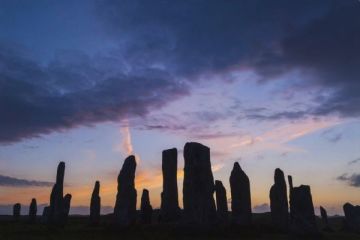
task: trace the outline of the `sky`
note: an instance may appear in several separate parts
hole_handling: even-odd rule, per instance
[[[64,193],[72,193],[72,213],[87,213],[92,189],[96,180],[101,182],[102,213],[111,212],[115,201],[118,174],[125,158],[132,153],[137,160],[136,186],[139,197],[143,188],[149,189],[152,207],[159,208],[162,188],[161,151],[174,147],[178,148],[178,173],[179,201],[182,206],[183,157],[182,150],[186,142],[195,141],[210,147],[214,178],[223,181],[230,199],[229,177],[234,162],[238,161],[250,179],[253,212],[269,211],[269,194],[275,168],[280,167],[285,174],[293,176],[295,186],[303,184],[310,185],[316,212],[321,204],[331,214],[343,214],[342,206],[345,202],[360,203],[360,46],[360,2],[356,0],[305,0],[299,1],[277,0],[190,0],[186,1],[106,0],[36,0],[0,0],[0,214],[10,214],[12,204],[19,202],[26,207],[34,196],[42,207],[47,204],[59,161],[66,162]]]

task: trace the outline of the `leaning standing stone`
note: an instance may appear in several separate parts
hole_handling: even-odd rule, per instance
[[[327,211],[321,206],[320,205],[320,210],[322,221],[322,222],[324,226],[323,230],[326,231],[332,231],[332,230],[329,224],[328,219]]]
[[[219,219],[221,223],[226,223],[228,219],[228,208],[227,201],[226,190],[221,181],[217,180],[216,179],[215,184],[216,200],[217,210],[217,214]]]
[[[91,199],[90,208],[90,224],[94,225],[98,225],[100,221],[100,215],[101,203],[101,199],[99,195],[100,189],[100,182],[98,181],[96,181],[93,191]]]
[[[64,205],[63,190],[64,180],[65,168],[65,164],[64,162],[60,162],[57,169],[56,181],[52,189],[51,195],[50,198],[50,205],[49,209],[48,222],[55,225],[63,225],[64,215]]]

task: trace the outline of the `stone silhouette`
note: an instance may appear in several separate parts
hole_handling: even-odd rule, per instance
[[[271,216],[273,225],[278,229],[285,231],[288,229],[289,220],[288,203],[287,192],[287,188],[285,179],[283,171],[281,169],[277,168],[275,171],[274,178],[274,183],[271,188],[270,191],[270,200]]]
[[[250,225],[252,221],[251,199],[250,188],[250,184],[249,179],[245,172],[241,168],[238,162],[235,162],[231,173],[230,180],[231,194],[232,202],[231,200],[232,216],[232,222],[237,225],[244,225],[242,226]]]
[[[137,193],[135,187],[135,178],[136,164],[135,157],[132,155],[125,159],[124,163],[120,172],[118,176],[118,189],[114,211],[114,223],[119,226],[126,227],[136,222],[136,209]]]
[[[344,226],[346,230],[354,231],[356,232],[360,232],[360,206],[355,206],[349,203],[345,203],[343,206],[343,208],[345,216],[345,226]]]
[[[153,209],[150,203],[149,192],[147,189],[143,189],[141,200],[140,215],[141,223],[146,224],[151,224]]]
[[[17,203],[13,205],[13,216],[15,220],[19,220],[21,211],[21,204],[19,203]]]
[[[50,222],[49,221],[50,207],[49,206],[45,206],[43,210],[42,216],[41,219],[42,223],[46,224]]]
[[[72,195],[70,194],[66,194],[64,197],[64,209],[63,220],[62,218],[63,223],[66,223],[68,218],[71,204]]]
[[[293,218],[292,216],[293,208],[291,203],[292,199],[292,195],[293,185],[292,176],[290,175],[288,175],[289,192],[289,201],[290,215],[289,213],[290,217],[290,223]]]
[[[60,225],[64,224],[64,205],[63,190],[64,180],[65,168],[65,164],[64,162],[60,162],[57,169],[56,181],[52,189],[52,190],[50,198],[50,202],[48,218],[48,223],[56,225]]]
[[[226,190],[221,181],[217,180],[215,182],[216,203],[217,207],[217,214],[218,218],[221,223],[226,223],[228,219],[228,206],[227,201]]]
[[[29,208],[29,221],[33,223],[36,222],[37,208],[37,203],[35,198],[34,197],[31,201]]]
[[[216,218],[216,208],[213,196],[214,190],[214,181],[211,168],[210,155],[210,149],[202,144],[194,142],[187,142],[184,147],[184,159],[185,163],[184,168],[183,193],[184,217],[184,222],[190,224],[207,225],[215,222]]]
[[[290,217],[291,229],[294,233],[302,235],[309,235],[318,233],[316,222],[316,218],[315,216],[311,193],[310,186],[306,185],[301,185],[298,187],[293,187],[292,183],[292,179],[290,175],[289,179],[290,191]]]
[[[161,218],[161,221],[168,222],[174,221],[178,220],[180,215],[180,211],[178,199],[177,173],[177,151],[176,147],[171,149],[165,150],[162,153],[162,163],[163,185],[163,190],[161,194],[161,210],[160,214]]]
[[[100,189],[100,182],[98,181],[96,181],[91,198],[90,207],[90,224],[95,225],[99,224],[100,220],[100,219],[101,199],[99,195]]]
[[[326,231],[332,231],[332,230],[329,224],[328,219],[327,211],[321,206],[320,207],[320,211],[322,222],[324,226],[323,230]]]

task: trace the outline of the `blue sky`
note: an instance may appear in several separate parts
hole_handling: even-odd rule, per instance
[[[329,209],[330,214],[342,214],[341,206],[347,201],[355,203],[360,199],[360,151],[357,144],[360,134],[359,82],[360,46],[360,3],[354,0],[342,1],[269,1],[161,1],[12,1],[0,0],[0,176],[42,182],[53,181],[58,161],[66,161],[66,191],[73,192],[73,206],[87,205],[94,182],[100,179],[103,206],[113,206],[116,192],[116,177],[126,156],[134,153],[138,160],[136,189],[149,188],[153,206],[159,207],[161,187],[161,150],[177,147],[179,151],[179,190],[182,190],[182,148],[187,141],[198,141],[211,148],[214,177],[223,181],[229,193],[228,178],[234,161],[239,161],[251,181],[253,208],[259,209],[269,202],[268,193],[273,181],[274,168],[279,167],[287,174],[293,174],[295,185],[311,184],[315,206],[323,205]],[[41,204],[48,203],[50,190],[48,186],[19,185],[0,179],[0,204],[6,205],[18,201],[26,205],[35,196]]]

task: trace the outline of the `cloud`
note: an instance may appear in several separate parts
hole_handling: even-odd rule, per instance
[[[346,182],[349,186],[358,187],[360,187],[360,174],[357,174],[355,173],[351,175],[347,174],[344,174],[338,177],[337,176],[337,180]]]
[[[20,179],[2,175],[0,175],[0,186],[19,187],[49,187],[53,185],[53,183],[52,182],[40,181],[32,180]]]
[[[358,159],[355,159],[349,162],[348,165],[350,165],[360,162],[360,158],[356,158]]]
[[[117,62],[112,62],[114,71],[111,71],[100,65],[107,63],[107,58],[92,59],[79,53],[70,52],[59,56],[45,67],[35,61],[26,57],[21,53],[8,47],[0,46],[0,100],[0,143],[11,143],[27,138],[36,137],[56,131],[62,131],[82,125],[90,126],[97,123],[109,121],[116,121],[134,116],[144,116],[153,108],[158,108],[166,104],[169,98],[175,99],[188,93],[186,86],[164,71],[144,67],[134,72],[129,71],[125,72]]]
[[[253,112],[246,117],[259,120],[301,119],[313,116],[324,116],[335,114],[345,117],[360,117],[359,77],[360,53],[360,13],[360,4],[357,0],[341,1],[289,1],[285,0],[273,1],[248,0],[232,1],[201,0],[197,1],[166,1],[158,2],[134,0],[124,1],[107,0],[97,1],[96,18],[104,29],[106,37],[115,47],[110,50],[100,52],[92,56],[79,51],[61,51],[45,64],[33,59],[19,48],[0,43],[0,143],[6,144],[59,131],[111,121],[116,122],[138,116],[143,117],[165,105],[190,93],[189,84],[205,79],[207,75],[246,70],[256,73],[259,84],[275,80],[293,71],[301,72],[301,83],[289,81],[288,87],[298,91],[313,91],[320,94],[312,94],[313,104],[303,109],[270,111],[266,114]],[[209,110],[196,114],[204,121],[217,121],[223,117]],[[171,126],[160,122],[154,125],[144,124],[144,129],[183,128],[181,123]],[[224,82],[229,81],[224,78],[218,79]]]
[[[125,51],[131,62],[136,63],[148,62],[160,65],[177,75],[191,78],[211,72],[222,72],[234,69],[250,69],[257,73],[262,82],[269,81],[294,71],[300,72],[302,82],[289,82],[288,86],[293,87],[295,91],[317,91],[312,100],[314,105],[302,110],[270,112],[269,115],[253,114],[249,118],[269,120],[304,118],[310,116],[320,116],[335,114],[345,117],[360,116],[359,78],[360,50],[359,44],[360,34],[358,30],[360,26],[360,4],[357,0],[341,1],[311,1],[291,2],[282,0],[278,1],[225,1],[220,4],[216,1],[174,1],[157,4],[146,1],[118,1],[109,0],[99,3],[98,13],[109,33],[115,39],[124,39]],[[203,117],[212,118],[217,116],[210,115]]]

